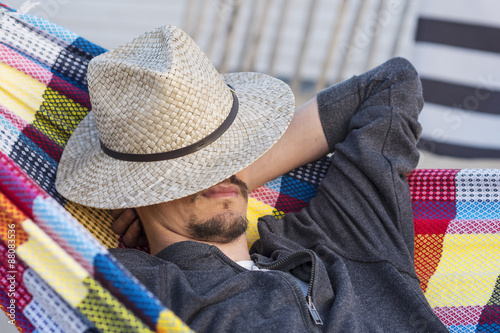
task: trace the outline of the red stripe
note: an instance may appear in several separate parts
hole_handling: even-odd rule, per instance
[[[0,286],[8,296],[11,289],[15,289],[15,294],[13,298],[16,300],[15,305],[16,305],[16,309],[22,311],[25,307],[32,300],[32,296],[27,290],[23,283],[22,279],[9,279],[12,275],[8,271],[3,265],[0,265]]]
[[[21,131],[28,125],[28,123],[16,115],[11,112],[6,108],[0,105],[0,114],[5,117],[8,121],[18,129]]]
[[[446,234],[450,223],[450,219],[415,219],[414,222],[415,235],[424,234]]]
[[[8,156],[4,153],[0,151],[0,191],[6,195],[12,202],[16,206],[31,219],[33,219],[33,213],[32,208],[34,199],[38,196],[48,196],[30,177],[26,175],[18,165]]]
[[[61,156],[63,151],[62,147],[32,125],[28,125],[23,131],[23,134],[43,150],[57,162],[59,162]]]
[[[43,84],[47,86],[51,80],[54,75],[49,71],[30,60],[24,57],[13,50],[3,45],[0,45],[0,61],[21,72],[29,76]]]
[[[455,175],[461,170],[439,169],[418,169],[408,175],[408,180],[412,197],[412,206],[415,219],[415,267],[421,283],[421,288],[425,292],[431,277],[436,271],[443,252],[443,241],[451,220],[455,218],[456,214],[456,206],[455,202],[456,194]]]
[[[251,197],[272,207],[274,207],[279,197],[280,193],[272,189],[265,186],[261,186],[250,193],[250,197]]]
[[[91,105],[88,93],[85,91],[77,87],[57,76],[54,76],[48,85],[51,88],[63,95],[84,107],[90,110]]]
[[[308,203],[304,201],[283,193],[274,190],[266,187],[262,186],[251,192],[250,197],[260,201],[272,207],[277,211],[285,213],[294,212],[298,212],[304,207],[308,205]]]
[[[458,169],[417,169],[408,176],[409,185],[413,201],[454,201],[456,193],[455,176],[460,170]]]
[[[275,206],[276,210],[284,212],[285,214],[291,212],[299,212],[300,210],[308,205],[308,203],[286,194],[282,193],[281,192]]]
[[[0,261],[0,265],[2,265],[7,268],[8,268],[8,271],[15,272],[15,276],[18,281],[22,281],[23,275],[26,269],[28,269],[28,268],[22,260],[17,256],[16,255],[14,267],[10,266],[13,264],[8,262],[9,258],[8,257],[8,247],[6,243],[2,240],[0,240],[0,256],[1,260]]]

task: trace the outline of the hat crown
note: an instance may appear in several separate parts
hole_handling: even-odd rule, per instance
[[[117,48],[95,58],[90,62],[88,73],[89,92],[93,110],[101,142],[108,148],[117,152],[132,154],[150,154],[168,152],[186,147],[205,138],[220,126],[230,112],[233,101],[232,94],[216,70],[202,51],[188,35],[174,26],[162,26],[144,34]]]

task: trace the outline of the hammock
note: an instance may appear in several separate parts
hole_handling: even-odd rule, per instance
[[[112,218],[107,211],[87,208],[66,200],[55,191],[54,184],[57,165],[64,146],[74,128],[90,109],[86,80],[86,68],[90,59],[105,50],[66,30],[43,19],[15,12],[0,3],[0,211],[0,306],[13,324],[22,332],[190,332],[190,328],[167,309],[110,255],[107,249],[123,245],[111,229]],[[500,332],[500,238],[500,170],[421,170],[409,174],[415,220],[416,268],[425,294],[437,315],[452,332]],[[249,198],[250,244],[258,237],[256,223],[259,216],[271,214],[277,217],[302,209],[317,192],[317,188],[329,165],[329,158],[325,157],[280,177],[253,191]]]

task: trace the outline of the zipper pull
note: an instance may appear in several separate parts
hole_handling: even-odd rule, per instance
[[[315,307],[315,306],[312,301],[312,297],[310,296],[306,296],[307,304],[308,308],[313,320],[316,325],[321,326],[323,325],[323,323],[319,314]]]

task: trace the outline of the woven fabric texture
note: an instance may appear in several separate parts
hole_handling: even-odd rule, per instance
[[[60,27],[42,19],[8,10],[2,4],[0,24],[0,306],[21,332],[83,332],[96,329],[106,332],[190,332],[189,328],[167,309],[110,256],[106,249],[123,245],[110,228],[112,220],[107,211],[87,208],[64,199],[54,189],[55,173],[63,148],[72,132],[90,109],[85,72],[89,60],[105,50]],[[415,223],[415,263],[423,291],[438,316],[452,332],[500,332],[500,170],[417,170],[409,175]],[[259,216],[271,214],[279,218],[286,213],[300,210],[313,198],[330,162],[326,157],[273,180],[250,194],[248,215],[250,222],[249,243],[258,238],[256,223]]]
[[[2,308],[21,332],[84,332],[94,328],[106,332],[135,332],[167,331],[188,332],[189,328],[167,309],[132,276],[121,267],[108,253],[107,248],[118,246],[119,241],[110,229],[111,219],[108,211],[91,209],[67,201],[55,191],[54,182],[58,163],[64,146],[73,131],[90,109],[86,78],[86,72],[89,60],[105,50],[56,25],[39,18],[6,10],[2,5],[0,24],[0,167],[0,243],[1,261],[0,302]]]

